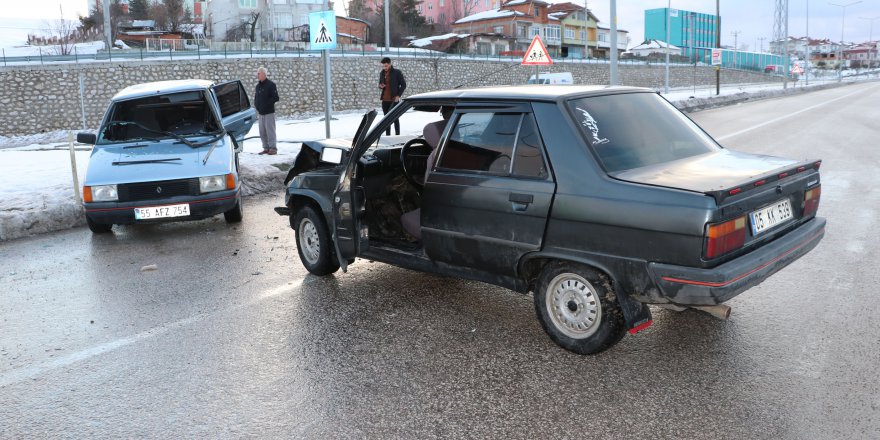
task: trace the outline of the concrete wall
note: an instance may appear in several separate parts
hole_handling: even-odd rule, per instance
[[[175,79],[196,78],[218,81],[241,79],[251,94],[256,81],[256,68],[264,65],[278,86],[281,101],[275,106],[279,117],[321,113],[323,109],[323,78],[321,61],[319,57],[253,58],[207,60],[155,61],[8,67],[0,68],[0,136],[10,136],[64,130],[96,129],[111,97],[124,87],[145,82]],[[413,58],[394,59],[394,65],[404,71],[408,84],[407,95],[456,87],[524,83],[536,69],[511,62],[480,60]],[[352,110],[378,107],[379,93],[377,86],[380,65],[378,57],[332,58],[333,110]],[[618,72],[621,85],[641,86],[659,89],[663,87],[665,71],[663,65],[621,65]],[[608,84],[608,64],[564,64],[554,65],[540,71],[560,72],[571,71],[577,84]],[[670,87],[715,84],[715,74],[711,67],[682,67],[670,68]],[[776,81],[780,79],[750,72],[723,70],[722,84]]]

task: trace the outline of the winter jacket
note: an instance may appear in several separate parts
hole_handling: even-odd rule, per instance
[[[254,98],[254,105],[258,113],[262,115],[270,114],[275,112],[274,103],[279,101],[276,84],[267,78],[263,81],[259,81],[256,86]]]
[[[401,71],[391,66],[390,73],[390,81],[392,101],[394,97],[402,97],[407,85],[404,76]],[[382,68],[379,73],[379,84],[385,84],[385,72]],[[382,100],[382,91],[380,91],[380,100]]]

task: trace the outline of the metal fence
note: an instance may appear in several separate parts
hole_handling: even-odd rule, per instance
[[[104,50],[88,54],[79,54],[74,47],[73,53],[66,55],[51,54],[46,50],[40,49],[38,55],[22,56],[7,56],[5,50],[0,51],[0,60],[3,66],[37,63],[41,64],[80,63],[120,61],[166,60],[171,61],[185,59],[209,59],[275,57],[316,57],[321,55],[321,51],[308,50],[308,43],[287,42],[269,43],[228,42],[210,43],[205,40],[163,40],[147,41],[144,48],[115,49],[109,52]],[[331,56],[372,57],[390,56],[398,58],[449,59],[463,59],[520,62],[523,57],[505,55],[454,53],[447,53],[415,48],[392,48],[386,51],[382,46],[352,44],[339,46],[336,50],[330,51]],[[575,58],[556,58],[553,63],[560,64],[579,63],[608,64],[610,59],[594,58],[587,59]],[[643,65],[653,65],[664,64],[661,60],[635,60],[619,59],[618,64]],[[678,65],[693,65],[689,63],[672,63]]]

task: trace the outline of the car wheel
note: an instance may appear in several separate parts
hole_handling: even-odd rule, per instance
[[[331,274],[337,271],[340,267],[332,248],[333,247],[328,229],[322,216],[311,206],[305,206],[295,213],[294,221],[298,252],[303,265],[310,273],[321,276]]]
[[[224,212],[224,218],[227,223],[238,223],[242,221],[243,217],[243,212],[242,207],[240,199],[231,210],[227,210],[229,211]]]
[[[543,327],[552,340],[565,349],[581,354],[594,354],[606,350],[618,342],[625,334],[625,326],[623,314],[617,302],[616,295],[607,279],[594,269],[576,264],[559,262],[548,265],[540,275],[534,297],[536,312]]]
[[[86,215],[87,224],[89,228],[93,233],[100,234],[106,233],[110,232],[112,228],[112,224],[105,224],[97,223],[92,220]]]

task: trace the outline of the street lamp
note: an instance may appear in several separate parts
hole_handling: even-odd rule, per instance
[[[852,2],[844,5],[832,3],[829,3],[829,5],[837,6],[842,8],[842,17],[841,38],[838,51],[838,82],[842,82],[842,48],[844,37],[844,32],[845,12],[847,7],[863,2],[860,0],[858,1]]]
[[[869,44],[873,44],[873,21],[879,19],[880,17],[859,17],[859,19],[868,20],[870,21],[869,40],[868,39]],[[873,60],[871,54],[872,54],[872,50],[869,46],[868,57],[869,61],[869,67],[873,67]],[[873,48],[874,58],[876,58],[877,46],[875,43]]]

